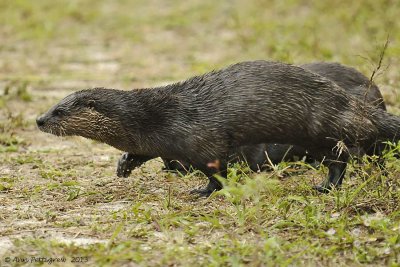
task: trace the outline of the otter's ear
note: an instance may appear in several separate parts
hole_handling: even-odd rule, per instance
[[[95,105],[95,100],[89,100],[87,105],[88,105],[89,108],[93,109]]]

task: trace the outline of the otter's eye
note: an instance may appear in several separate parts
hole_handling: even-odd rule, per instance
[[[60,116],[64,113],[59,109],[57,109],[53,111],[53,115],[56,116]]]
[[[95,101],[93,100],[89,100],[87,105],[88,105],[89,108],[94,108],[95,106]]]

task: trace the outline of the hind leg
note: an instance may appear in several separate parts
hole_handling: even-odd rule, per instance
[[[196,194],[202,197],[207,197],[211,195],[214,191],[218,191],[222,189],[223,187],[221,183],[215,176],[217,174],[225,178],[226,178],[227,174],[227,164],[225,163],[221,163],[221,161],[217,160],[215,161],[207,164],[207,166],[203,166],[202,168],[197,168],[200,170],[205,174],[206,174],[209,180],[209,182],[205,188],[201,188],[192,190],[190,193],[192,194]]]
[[[328,173],[328,177],[319,185],[313,188],[322,193],[326,193],[330,191],[331,189],[335,188],[339,188],[341,185],[346,171],[346,167],[347,163],[330,163],[328,166],[329,171]]]
[[[198,195],[201,197],[207,197],[211,195],[214,191],[218,191],[222,189],[222,184],[217,180],[219,179],[215,178],[212,174],[212,176],[208,176],[209,182],[206,187],[192,190],[192,191],[189,193]]]
[[[378,157],[376,162],[374,162],[379,168],[382,172],[382,174],[386,176],[388,174],[386,169],[385,166],[385,160],[383,156],[383,153],[385,149],[386,149],[388,145],[383,143],[375,143],[371,148],[367,150],[366,154],[369,156],[374,156],[374,155]]]
[[[331,189],[336,188],[340,188],[346,171],[347,163],[349,155],[343,151],[341,155],[336,156],[330,151],[330,155],[325,157],[327,158],[323,162],[324,165],[328,167],[329,172],[327,178],[319,185],[313,188],[322,193],[328,193]]]

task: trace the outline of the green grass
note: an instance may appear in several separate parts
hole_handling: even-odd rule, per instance
[[[400,1],[282,1],[257,0],[243,1],[145,1],[141,0],[99,1],[18,1],[0,1],[0,201],[0,265],[5,264],[5,257],[29,260],[33,257],[66,257],[66,263],[53,263],[54,266],[70,266],[87,264],[109,266],[136,264],[142,266],[361,266],[400,266],[400,175],[399,160],[394,157],[400,147],[395,145],[386,155],[387,177],[369,159],[350,163],[343,189],[320,195],[311,188],[326,176],[326,169],[315,169],[302,162],[277,164],[268,172],[250,173],[245,165],[232,165],[224,189],[207,199],[196,199],[187,192],[207,182],[198,172],[182,176],[162,172],[159,160],[154,160],[135,170],[128,179],[120,179],[115,176],[115,168],[120,152],[101,144],[77,138],[59,138],[39,132],[35,126],[35,118],[58,100],[70,92],[88,87],[101,86],[126,89],[151,86],[175,81],[243,60],[256,59],[280,60],[296,64],[322,60],[337,61],[355,67],[369,77],[377,66],[382,48],[388,36],[390,41],[381,69],[374,79],[382,91],[390,112],[400,114],[399,74],[400,58]],[[29,265],[12,261],[13,266]]]

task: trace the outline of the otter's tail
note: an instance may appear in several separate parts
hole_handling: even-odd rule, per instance
[[[381,141],[391,141],[396,142],[400,140],[400,117],[389,113],[381,109],[375,108],[374,110],[373,108],[372,119],[373,123],[374,123],[378,130],[378,140]]]

